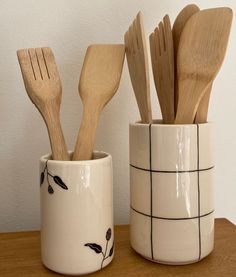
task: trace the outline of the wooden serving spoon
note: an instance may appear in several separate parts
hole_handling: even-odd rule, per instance
[[[177,60],[178,88],[179,92],[179,98],[176,118],[175,121],[176,124],[192,124],[198,107],[201,100],[207,87],[215,78],[220,68],[224,58],[228,41],[232,20],[232,10],[229,8],[214,8],[200,11],[191,16],[184,28],[180,39]]]
[[[69,160],[67,149],[60,122],[60,109],[62,89],[60,79],[55,60],[52,50],[47,47],[42,48],[30,49],[22,49],[17,51],[17,54],[26,90],[29,97],[41,114],[46,124],[48,130],[52,152],[52,158],[55,160]]]
[[[173,35],[174,51],[175,77],[177,77],[177,56],[181,34],[187,22],[193,14],[194,14],[200,10],[198,6],[194,4],[189,4],[191,5],[188,5],[182,9],[176,18],[173,25],[172,31]],[[175,114],[177,110],[178,96],[178,78],[175,78]]]
[[[92,45],[88,47],[82,69],[79,84],[79,91],[83,104],[83,116],[73,156],[73,160],[88,160],[92,159],[92,155],[96,132],[98,122],[101,111],[114,95],[118,88],[121,76],[124,60],[125,50],[125,46],[121,44],[115,45]]]

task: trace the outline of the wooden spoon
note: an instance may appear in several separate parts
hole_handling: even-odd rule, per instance
[[[188,5],[182,9],[176,18],[172,29],[173,36],[174,50],[175,70],[175,77],[177,77],[177,56],[181,34],[187,22],[193,14],[194,14],[200,10],[198,6],[194,4],[189,4],[191,5]],[[178,96],[178,78],[175,78],[175,114],[177,110]]]
[[[141,12],[139,12],[136,17],[129,29],[125,34],[124,38],[125,42],[126,51],[126,55],[132,86],[134,91],[140,114],[142,123],[152,123],[152,115],[150,99],[150,85],[149,81],[148,60],[146,44],[146,40],[145,36],[143,23],[142,16]]]
[[[179,99],[175,124],[192,124],[200,101],[204,94],[206,88],[214,79],[220,68],[224,58],[228,41],[232,19],[232,10],[229,8],[214,8],[200,11],[194,14],[188,21],[185,26],[180,39],[177,60],[177,71],[178,77]]]
[[[42,48],[30,49],[22,49],[17,51],[17,54],[26,90],[29,97],[41,114],[46,124],[48,130],[52,152],[52,158],[55,160],[69,160],[69,156],[67,150],[60,122],[60,109],[62,89],[60,79],[55,60],[52,50],[47,47]]]
[[[79,84],[79,91],[84,107],[82,120],[73,156],[73,160],[87,160],[92,159],[92,155],[95,138],[96,130],[100,113],[104,107],[114,95],[118,88],[123,66],[125,51],[125,45],[91,45],[87,50],[82,69]]]

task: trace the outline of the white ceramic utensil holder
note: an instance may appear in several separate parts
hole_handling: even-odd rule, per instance
[[[114,250],[113,212],[112,159],[109,154],[102,152],[94,152],[94,159],[86,161],[60,161],[50,160],[50,155],[45,155],[40,159],[41,191],[41,252],[43,264],[48,268],[61,274],[76,275],[89,273],[97,271],[108,265],[113,260]]]
[[[144,257],[158,263],[178,265],[192,263],[199,261],[208,255],[213,250],[214,238],[213,170],[214,164],[212,156],[212,124],[172,125],[166,125],[158,123],[144,124],[136,123],[130,125],[130,174],[131,196],[131,245],[133,249]]]

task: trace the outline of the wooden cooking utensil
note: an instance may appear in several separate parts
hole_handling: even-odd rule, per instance
[[[214,8],[200,11],[196,13],[189,19],[184,28],[180,39],[177,60],[178,86],[179,92],[179,98],[176,118],[175,121],[176,124],[192,124],[200,101],[207,87],[214,79],[220,68],[224,58],[226,50],[232,19],[232,10],[229,8]]]
[[[170,124],[174,123],[175,116],[174,105],[174,53],[172,33],[171,27],[170,20],[168,15],[166,15],[155,30],[149,37],[150,41],[150,45],[152,65],[154,80],[157,93],[160,105],[163,118],[163,123]]]
[[[92,155],[95,138],[96,130],[100,113],[104,107],[114,95],[118,88],[123,66],[125,51],[125,46],[121,44],[119,45],[91,45],[87,50],[82,69],[79,84],[79,91],[83,104],[83,116],[73,156],[73,160],[87,160],[92,159]]]
[[[208,112],[210,97],[212,89],[213,82],[211,82],[206,89],[202,98],[200,101],[195,118],[194,122],[197,123],[205,123],[207,122]]]
[[[145,36],[143,24],[142,15],[140,11],[136,17],[129,29],[125,34],[124,38],[125,42],[126,52],[127,61],[132,85],[134,91],[140,114],[142,123],[152,123],[152,114],[150,100],[150,86],[149,82],[148,61]]]
[[[60,122],[60,109],[62,89],[60,79],[55,60],[52,50],[47,47],[42,48],[30,49],[22,49],[17,51],[17,54],[26,90],[29,97],[41,114],[46,124],[48,131],[52,152],[52,158],[55,160],[69,160],[69,157]]]
[[[173,36],[174,50],[175,72],[175,76],[177,76],[177,56],[179,44],[180,37],[185,25],[192,15],[201,10],[199,8],[198,6],[194,4],[189,4],[191,5],[188,5],[182,9],[176,18],[172,29]],[[178,78],[175,78],[175,114],[177,110],[178,96]]]

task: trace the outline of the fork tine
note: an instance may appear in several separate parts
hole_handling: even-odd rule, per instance
[[[159,35],[160,47],[161,53],[165,51],[165,48],[166,50],[164,35],[165,37],[164,33],[164,29],[163,22],[160,22],[158,26],[159,26]]]
[[[154,33],[154,43],[156,51],[156,57],[160,56],[161,55],[161,51],[160,40],[159,29],[157,28],[155,28]]]
[[[45,62],[44,55],[43,57],[42,49],[40,48],[36,48],[35,50],[39,65],[40,70],[42,75],[42,79],[48,79],[49,77],[47,69]]]
[[[43,46],[42,51],[44,58],[45,62],[45,66],[46,66],[49,78],[52,79],[50,78],[60,79],[58,70],[55,59],[54,55],[50,47],[44,47]]]
[[[27,49],[21,49],[17,50],[17,55],[18,59],[22,74],[24,82],[26,82],[26,75],[30,82],[31,81],[36,79],[34,72],[32,68],[30,59],[29,54]]]
[[[150,52],[151,56],[152,70],[154,75],[155,71],[157,59],[157,55],[156,51],[157,51],[155,44],[155,34],[153,33],[151,33],[149,37],[150,47]]]
[[[138,45],[139,49],[142,48],[143,44],[145,45],[145,40],[144,29],[142,15],[141,11],[140,10],[136,17],[135,22],[135,28],[137,35]]]
[[[169,63],[170,77],[173,78],[174,78],[174,51],[173,38],[171,26],[170,20],[168,15],[167,15],[163,18],[164,26],[165,38],[166,48],[168,56]],[[171,79],[172,82],[174,82],[174,79]]]
[[[28,51],[31,63],[32,68],[35,75],[36,80],[38,79],[42,79],[42,75],[41,70],[40,70],[38,61],[35,50],[34,48],[30,48],[29,50],[28,48]]]
[[[170,19],[168,15],[165,15],[164,19],[163,17],[164,29],[164,36],[166,48],[167,50],[173,52],[173,39],[171,26]]]

